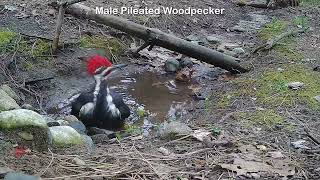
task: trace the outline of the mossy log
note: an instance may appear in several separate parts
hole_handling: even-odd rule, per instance
[[[177,37],[170,34],[167,34],[157,29],[149,28],[122,18],[110,15],[106,15],[96,14],[95,9],[79,4],[74,4],[66,7],[66,13],[72,14],[76,17],[89,19],[97,22],[111,27],[127,33],[133,36],[143,39],[151,48],[154,46],[160,46],[170,50],[178,52],[197,59],[204,62],[214,65],[229,71],[233,73],[242,73],[247,72],[247,69],[241,67],[239,63],[237,58],[232,57],[211,49],[204,47],[182,39]]]

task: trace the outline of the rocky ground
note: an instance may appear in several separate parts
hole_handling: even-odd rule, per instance
[[[181,7],[189,6],[203,8],[210,6],[225,9],[225,14],[209,16],[198,15],[122,16],[137,23],[152,27],[238,58],[241,65],[250,69],[248,73],[236,75],[158,47],[149,52],[145,50],[140,52],[140,57],[133,56],[131,50],[142,44],[140,40],[100,24],[66,15],[62,33],[64,45],[56,55],[52,55],[50,43],[54,32],[57,12],[44,1],[3,0],[0,4],[0,151],[0,178],[13,179],[20,176],[24,178],[63,179],[265,179],[320,179],[319,161],[320,143],[319,123],[320,107],[320,56],[320,3],[312,0],[302,1],[298,7],[278,7],[276,2],[270,8],[257,8],[267,3],[263,1],[241,1],[199,0],[190,2],[184,1],[115,1],[89,0],[82,3],[91,7],[109,5],[115,7],[123,6],[146,7],[168,6]],[[112,86],[126,95],[125,99],[133,112],[124,130],[119,132],[112,132],[94,128],[86,129],[83,124],[74,117],[69,115],[68,101],[73,94],[89,87],[93,80],[85,73],[83,57],[96,53],[110,56],[115,63],[123,62],[129,64],[125,72],[116,73],[111,81]],[[271,46],[262,46],[286,32],[292,32],[290,36],[281,39]],[[135,90],[143,88],[149,91],[142,92]]]

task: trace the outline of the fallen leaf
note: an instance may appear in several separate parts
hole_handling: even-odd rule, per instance
[[[273,152],[268,152],[268,156],[271,157],[275,159],[283,159],[284,157],[284,156],[281,152],[277,151]]]
[[[257,159],[258,160],[249,160],[249,161],[244,159],[237,154],[236,154],[232,164],[218,164],[222,167],[221,168],[230,170],[237,173],[237,176],[244,175],[248,173],[254,173],[265,172],[273,174],[277,174],[283,177],[291,176],[295,174],[295,168],[288,163],[290,162],[282,161],[277,161],[279,162],[272,164],[274,165],[270,165],[261,160]]]
[[[20,158],[27,153],[30,153],[32,151],[30,149],[26,149],[22,147],[16,147],[14,151],[14,154],[16,158]]]
[[[206,130],[201,129],[199,130],[195,130],[192,135],[193,137],[202,142],[203,142],[205,137],[207,137],[212,133]]]

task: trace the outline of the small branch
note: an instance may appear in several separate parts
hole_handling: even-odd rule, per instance
[[[42,78],[30,80],[25,82],[25,85],[28,85],[43,81],[54,79],[54,77],[45,77],[47,78]]]
[[[315,138],[306,127],[304,130],[306,134],[312,141],[318,145],[320,145],[320,141]]]
[[[254,50],[252,54],[257,53],[257,52],[262,50],[263,51],[269,50],[273,48],[276,44],[278,44],[279,41],[287,37],[296,35],[297,34],[306,32],[309,28],[304,28],[306,29],[298,30],[291,30],[287,32],[281,34],[272,39],[270,39],[264,44],[258,47]]]
[[[63,0],[59,2],[58,1],[58,6],[65,6],[65,7],[73,4],[85,1],[87,0]]]
[[[60,7],[59,5],[59,13],[58,15],[56,28],[55,35],[53,41],[52,50],[53,48],[53,53],[57,53],[56,52],[58,48],[60,35],[61,33],[61,29],[63,22],[63,20],[65,12],[65,8],[62,4]]]

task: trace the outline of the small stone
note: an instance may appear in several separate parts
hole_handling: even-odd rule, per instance
[[[81,136],[76,130],[69,126],[56,126],[54,127],[50,127],[49,129],[51,134],[52,144],[55,147],[69,147],[71,146],[84,144],[84,143]]]
[[[0,89],[1,89],[5,92],[12,98],[16,101],[18,101],[22,99],[16,94],[18,93],[15,93],[11,87],[5,84],[1,86]]]
[[[7,174],[11,172],[13,172],[13,170],[7,167],[0,167],[0,178],[2,178]]]
[[[93,135],[104,134],[106,135],[111,139],[115,137],[116,137],[115,132],[113,131],[108,130],[104,129],[102,129],[94,127],[90,127],[88,130],[88,135],[93,136]]]
[[[40,178],[35,176],[29,175],[19,172],[11,172],[7,174],[4,178],[4,180],[40,180]]]
[[[25,140],[30,141],[34,139],[33,135],[31,133],[25,132],[18,132],[18,136],[24,139]]]
[[[180,64],[178,60],[174,58],[170,58],[172,59],[168,59],[165,63],[165,71],[170,72],[177,72],[179,70],[180,66]]]
[[[300,82],[290,82],[292,83],[288,83],[287,86],[289,89],[296,90],[301,89],[304,85],[304,83]]]
[[[207,36],[206,38],[209,43],[216,44],[220,44],[223,40],[221,38],[214,35],[209,35],[211,36]]]
[[[263,145],[257,145],[257,149],[258,149],[262,151],[267,151],[267,147]]]
[[[223,42],[222,47],[227,50],[232,51],[236,48],[239,48],[240,46],[241,45],[230,43],[224,43]]]
[[[158,150],[159,152],[166,156],[169,156],[171,154],[169,150],[163,147],[160,147]]]
[[[320,102],[320,95],[314,97],[316,101]]]
[[[245,50],[243,48],[239,47],[235,48],[231,51],[234,53],[238,56],[244,55],[245,54]]]
[[[182,60],[181,58],[179,65],[180,63],[180,68],[186,68],[184,67],[192,68],[193,64],[192,60],[189,58],[183,58]]]
[[[82,166],[86,165],[85,161],[84,161],[79,158],[76,157],[72,159],[72,163],[76,164],[77,165]]]
[[[64,120],[60,120],[62,119],[56,121],[58,122],[60,126],[68,126],[69,124],[70,123]]]
[[[304,140],[297,140],[299,141],[291,142],[291,145],[296,149],[311,149],[305,145],[303,145],[307,142]]]
[[[94,152],[95,148],[96,148],[94,143],[91,137],[86,135],[81,135],[83,144],[84,144],[88,152],[89,153],[90,153]]]
[[[281,152],[277,151],[273,152],[268,152],[268,156],[271,157],[275,159],[283,159],[284,157],[284,156]]]
[[[3,111],[7,111],[15,109],[20,109],[20,107],[13,98],[8,95],[4,90],[0,89],[0,112]]]
[[[277,71],[282,72],[285,70],[282,68],[277,68]]]
[[[28,104],[24,104],[20,107],[23,109],[31,110],[34,111],[35,109],[32,105]]]
[[[77,131],[78,133],[82,134],[86,134],[86,126],[80,121],[72,121],[74,122],[70,122],[69,125],[71,127]]]
[[[193,132],[192,129],[185,124],[180,122],[174,121],[169,123],[166,122],[161,125],[160,132],[160,136],[164,138],[169,137],[169,138],[173,136],[179,136],[191,134]]]
[[[73,115],[70,115],[66,116],[62,119],[70,123],[72,122],[76,122],[79,121],[78,118]]]
[[[257,173],[251,173],[252,178],[255,179],[260,179],[261,176]]]
[[[106,143],[111,139],[107,136],[109,135],[103,134],[97,134],[92,136],[91,137],[92,141],[93,139],[94,144],[101,144]]]
[[[55,15],[56,11],[55,9],[49,9],[48,11],[48,15],[53,16]]]

